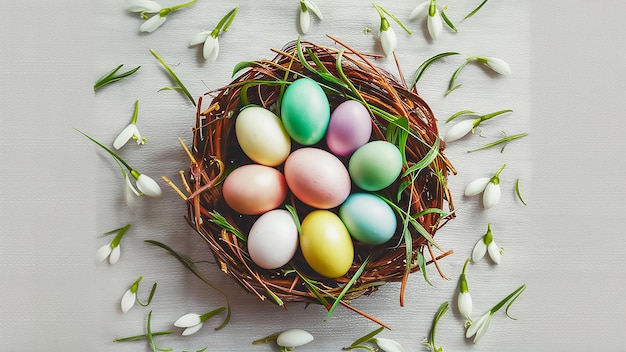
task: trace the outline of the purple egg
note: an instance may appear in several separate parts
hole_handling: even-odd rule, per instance
[[[342,103],[332,112],[326,136],[326,142],[328,147],[332,153],[338,156],[349,156],[357,149],[368,142],[370,138],[372,130],[372,121],[368,110],[359,102],[353,100],[349,100]]]

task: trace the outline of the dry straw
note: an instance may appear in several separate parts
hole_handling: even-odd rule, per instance
[[[446,182],[447,174],[456,172],[442,152],[446,144],[439,140],[436,120],[431,110],[415,89],[409,90],[402,76],[399,82],[389,73],[374,66],[369,60],[377,57],[361,54],[331,37],[343,49],[321,46],[308,42],[297,41],[280,50],[272,50],[277,54],[274,59],[240,63],[235,69],[236,78],[226,87],[206,93],[213,98],[208,108],[203,111],[199,102],[192,152],[188,152],[191,160],[191,178],[186,183],[189,222],[205,240],[223,272],[229,275],[247,291],[282,306],[287,302],[322,303],[331,313],[337,305],[343,305],[382,325],[379,321],[352,306],[350,302],[357,297],[370,294],[388,282],[401,282],[400,304],[404,306],[404,294],[409,273],[423,269],[427,263],[434,263],[440,273],[437,260],[451,253],[440,248],[432,238],[438,228],[453,217],[454,208]],[[373,139],[387,140],[399,146],[406,160],[402,177],[380,193],[398,211],[400,225],[396,234],[388,243],[373,247],[356,243],[354,264],[345,276],[335,279],[322,278],[311,270],[299,252],[286,267],[273,270],[261,269],[252,262],[247,252],[246,235],[257,217],[240,215],[228,207],[222,196],[222,182],[229,170],[249,162],[238,145],[234,130],[237,114],[244,105],[253,104],[276,111],[282,93],[289,83],[301,77],[311,77],[325,89],[332,109],[342,102],[351,99],[366,103],[373,120]],[[312,209],[289,194],[286,204],[294,209],[301,220]]]

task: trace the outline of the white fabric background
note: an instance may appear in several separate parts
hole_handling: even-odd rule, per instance
[[[180,93],[157,90],[172,83],[148,49],[153,48],[168,62],[195,96],[228,83],[234,63],[275,56],[269,51],[297,38],[297,1],[264,2],[241,0],[240,11],[230,30],[220,38],[221,53],[213,65],[203,62],[200,47],[187,48],[186,42],[196,33],[213,26],[235,3],[224,1],[203,1],[170,15],[164,26],[151,34],[138,34],[138,16],[124,12],[124,1],[67,1],[62,4],[32,0],[18,3],[3,1],[0,61],[0,237],[0,348],[9,351],[78,350],[101,351],[149,351],[146,342],[112,343],[112,338],[144,333],[147,311],[153,310],[153,330],[168,330],[175,319],[187,312],[203,313],[224,304],[223,297],[200,282],[162,250],[142,243],[146,239],[157,239],[196,259],[213,261],[202,241],[187,228],[183,201],[163,184],[163,199],[142,199],[140,208],[130,213],[123,203],[121,174],[110,158],[73,129],[78,128],[108,144],[129,121],[135,99],[140,99],[139,128],[148,140],[145,146],[128,145],[119,153],[140,171],[157,178],[162,174],[177,180],[177,171],[189,166],[175,138],[189,139],[196,111]],[[392,23],[399,37],[398,58],[407,80],[423,60],[442,51],[502,57],[512,65],[512,77],[495,76],[476,66],[468,66],[459,79],[464,87],[443,98],[448,78],[463,57],[451,57],[429,68],[417,87],[439,118],[442,133],[449,128],[442,121],[461,108],[485,113],[508,108],[515,112],[484,124],[484,138],[472,136],[449,146],[447,153],[460,174],[449,178],[459,215],[436,235],[438,242],[456,253],[440,262],[450,281],[439,280],[433,267],[428,269],[436,287],[428,287],[418,273],[410,278],[406,307],[398,307],[398,285],[390,284],[369,298],[358,299],[354,305],[388,323],[393,329],[379,335],[401,342],[407,351],[420,351],[436,309],[445,299],[452,302],[450,311],[440,323],[436,341],[447,351],[623,350],[626,306],[622,300],[625,246],[619,231],[624,227],[623,140],[625,50],[619,15],[626,6],[614,1],[572,2],[489,1],[475,17],[463,22],[459,20],[479,2],[449,0],[449,14],[459,27],[459,34],[446,31],[436,44],[425,39],[425,25],[406,20],[417,2],[378,2],[403,20],[415,33],[410,37]],[[215,333],[216,320],[191,337],[181,338],[179,332],[156,339],[161,347],[195,350],[210,344],[209,351],[276,351],[271,345],[250,346],[252,340],[295,326],[313,332],[316,340],[298,351],[337,351],[376,327],[373,323],[342,308],[326,323],[322,307],[290,304],[288,312],[246,293],[211,264],[199,263],[208,277],[229,293],[234,308],[229,327]],[[476,346],[466,339],[454,299],[459,272],[475,241],[485,232],[487,222],[491,222],[497,242],[506,249],[500,267],[485,261],[469,267],[470,285],[477,317],[523,282],[529,286],[510,312],[520,320],[512,321],[498,312],[486,336]],[[305,39],[331,45],[327,32],[362,52],[381,52],[376,39],[379,18],[370,4],[356,0],[342,1],[316,0],[326,17],[321,21],[314,20]],[[509,165],[502,174],[503,198],[498,208],[482,211],[479,198],[464,198],[461,193],[468,181],[488,175],[505,162]],[[115,266],[94,263],[96,249],[111,239],[100,234],[130,222],[133,226],[122,242],[122,259]],[[120,296],[139,275],[145,276],[139,295],[145,298],[153,281],[160,285],[149,308],[136,307],[124,316],[119,309]],[[125,68],[143,66],[135,76],[92,93],[94,80],[122,62]],[[510,134],[529,131],[530,136],[510,144],[502,154],[496,149],[469,154],[464,151],[498,138],[503,130]],[[520,206],[512,187],[518,177],[528,207]],[[380,60],[377,64],[396,73],[392,60]]]

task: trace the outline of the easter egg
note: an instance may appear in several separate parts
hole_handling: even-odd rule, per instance
[[[355,193],[350,195],[342,205],[339,210],[340,217],[352,237],[358,241],[366,244],[375,245],[381,244],[387,242],[395,234],[397,223],[393,209],[382,199],[370,193]]]
[[[294,255],[298,247],[298,231],[296,225],[290,212],[283,209],[275,209],[261,215],[254,223],[248,234],[248,251],[253,262],[264,269],[276,269],[288,263]]]
[[[330,118],[330,108],[328,98],[318,83],[309,78],[300,78],[291,83],[285,91],[282,97],[280,114],[286,130],[291,137],[300,144],[308,146],[316,143],[323,139],[327,130]]]
[[[372,130],[372,123],[370,115],[367,109],[359,102],[352,100],[348,100],[337,106],[333,112],[332,112],[326,137],[326,142],[329,149],[333,154],[340,156],[350,156],[355,150],[369,141]]]
[[[354,249],[351,237],[343,223],[339,217],[333,213],[327,210],[315,210],[307,215],[303,220],[301,224],[301,228],[300,245],[304,258],[311,268],[321,275],[330,278],[336,278],[345,275],[350,268],[354,258]]]
[[[402,169],[402,157],[398,148],[391,143],[380,140],[370,142],[357,149],[350,158],[348,168],[351,179],[360,188],[367,191],[377,191],[385,188],[392,184],[398,177]]]
[[[242,214],[249,215],[258,215],[274,209],[281,205],[286,197],[287,189],[286,183],[283,174],[271,167],[255,164],[251,164],[237,168],[228,175],[223,184],[223,197],[227,204],[234,210]]]
[[[303,202],[311,206],[321,209],[329,209],[338,206],[350,195],[351,185],[350,177],[346,168],[342,162],[336,157],[330,153],[321,149],[308,147],[299,149],[290,154],[284,165],[284,171],[286,182],[289,188],[296,197]]]
[[[282,164],[286,159],[290,152],[291,146],[291,140],[281,121],[275,114],[268,110],[258,106],[250,106],[243,109],[237,117],[235,125],[235,130],[238,142],[244,153],[253,161],[260,164],[270,166],[276,166]]]

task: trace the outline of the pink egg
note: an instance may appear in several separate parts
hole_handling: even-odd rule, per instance
[[[288,186],[295,196],[303,202],[311,206],[321,209],[329,209],[338,206],[349,196],[351,188],[351,181],[347,169],[339,159],[330,153],[321,149],[313,148],[302,148],[293,152],[287,159],[284,165],[285,178]]]
[[[238,168],[229,174],[223,185],[223,197],[227,204],[234,210],[242,214],[249,215],[255,215],[263,213],[276,208],[282,204],[286,196],[287,190],[284,175],[277,170],[271,167],[255,164],[250,164]]]
[[[372,124],[369,112],[361,103],[353,100],[348,100],[336,107],[332,114],[326,136],[326,142],[331,152],[336,155],[341,156],[349,156],[357,149],[368,142],[370,138],[372,130]]]

